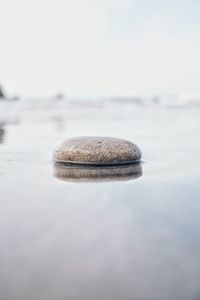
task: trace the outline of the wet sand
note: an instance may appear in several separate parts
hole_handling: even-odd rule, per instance
[[[200,273],[200,244],[199,240],[200,226],[200,157],[200,108],[145,106],[118,103],[116,105],[105,103],[101,105],[63,104],[55,104],[50,101],[38,103],[25,101],[8,107],[4,105],[0,107],[0,158],[0,207],[1,211],[0,226],[0,298],[11,300],[64,300],[94,299],[115,300],[139,300],[155,299],[164,300],[173,299],[177,300],[200,299],[199,281]],[[99,135],[114,136],[131,140],[139,145],[143,153],[142,174],[133,180],[117,176],[117,180],[87,180],[83,182],[68,180],[64,170],[55,177],[55,167],[52,161],[52,152],[56,145],[67,138],[82,135]],[[64,175],[64,180],[59,179],[60,174]]]

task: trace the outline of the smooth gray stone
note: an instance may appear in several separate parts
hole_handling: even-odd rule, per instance
[[[87,166],[69,165],[59,162],[54,162],[54,176],[60,180],[68,182],[97,182],[118,181],[122,181],[133,180],[139,178],[142,174],[142,168],[141,164],[137,164],[116,166]]]
[[[133,163],[139,161],[141,158],[142,154],[138,146],[129,141],[123,139],[108,137],[78,137],[76,138],[72,138],[67,140],[58,147],[54,152],[54,160],[59,161],[71,163],[84,164],[109,165],[124,164]]]

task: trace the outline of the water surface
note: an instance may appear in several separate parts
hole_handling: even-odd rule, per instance
[[[199,156],[200,146],[200,107],[164,107],[157,105],[145,105],[99,102],[69,102],[62,100],[58,103],[48,100],[38,101],[24,100],[17,103],[2,104],[0,108],[0,239],[0,295],[2,300],[59,300],[63,299],[74,300],[85,299],[124,300],[133,299],[137,300],[200,299],[200,293],[200,243],[199,239],[200,231],[200,160]],[[52,161],[52,152],[55,146],[67,138],[82,135],[94,135],[113,136],[129,139],[139,145],[143,152],[142,175],[130,180],[93,181],[83,182],[61,180],[55,176],[55,171]]]

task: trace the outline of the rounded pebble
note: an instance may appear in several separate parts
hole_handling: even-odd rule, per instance
[[[141,158],[142,154],[138,146],[129,141],[123,139],[108,137],[75,137],[67,140],[58,147],[54,152],[54,161],[60,161],[69,163],[82,164],[109,165],[128,164],[138,162]]]

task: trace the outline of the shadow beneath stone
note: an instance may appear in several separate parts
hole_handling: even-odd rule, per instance
[[[142,176],[142,168],[141,164],[137,164],[118,166],[88,166],[90,165],[84,166],[70,165],[59,162],[54,162],[54,176],[60,180],[64,181],[73,182],[97,182],[120,181],[126,181],[136,179]]]

